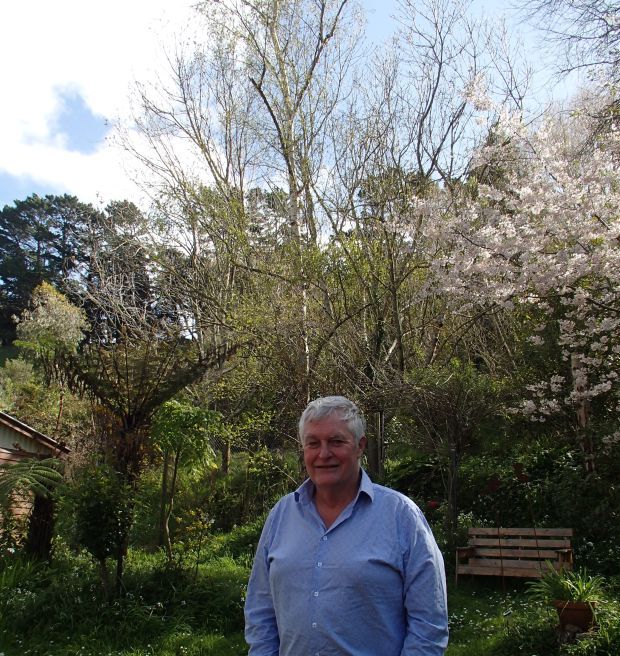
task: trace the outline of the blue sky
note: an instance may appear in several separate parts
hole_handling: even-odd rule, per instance
[[[103,3],[78,0],[21,0],[0,3],[0,23],[3,27],[0,43],[0,82],[4,95],[0,108],[0,207],[31,194],[70,193],[89,203],[104,204],[113,199],[129,197],[137,201],[138,193],[129,176],[120,151],[113,143],[110,123],[129,114],[129,91],[133,80],[152,78],[163,57],[162,44],[181,31],[188,18],[192,0],[107,0]]]
[[[111,128],[108,120],[103,116],[95,115],[79,93],[74,91],[59,92],[60,102],[60,111],[54,118],[52,122],[53,128],[56,132],[65,135],[66,141],[65,146],[68,150],[88,154],[95,152],[108,133]]]
[[[18,3],[4,2],[0,8],[0,22],[4,28],[0,48],[0,59],[15,65],[2,64],[0,81],[4,90],[10,89],[13,102],[0,105],[0,208],[30,194],[75,194],[83,201],[104,204],[114,199],[129,198],[137,202],[139,196],[121,152],[114,144],[111,122],[129,113],[129,88],[134,79],[152,79],[163,58],[162,45],[187,24],[192,0],[108,0],[104,3],[90,3],[77,0],[22,0]],[[395,27],[389,16],[395,12],[395,0],[364,0],[367,9],[368,31],[377,40],[386,39]],[[501,12],[506,4],[497,0],[478,0],[477,5],[493,13]],[[29,24],[28,39],[24,39],[20,25]]]
[[[60,91],[58,95],[59,103],[58,111],[49,116],[50,133],[62,141],[64,150],[86,156],[95,154],[104,142],[111,129],[109,122],[104,116],[94,114],[80,94],[76,91]],[[7,171],[0,171],[0,207],[26,197],[34,193],[41,195],[67,192],[68,187],[64,187],[61,181],[57,183],[45,182],[44,176],[36,177],[27,173],[15,175]]]

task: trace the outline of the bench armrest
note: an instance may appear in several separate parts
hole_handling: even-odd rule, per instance
[[[476,551],[475,547],[471,546],[465,547],[457,547],[456,554],[457,558],[457,562],[461,563],[465,563],[470,558],[474,556]]]
[[[570,565],[572,568],[573,560],[573,552],[572,548],[565,548],[561,549],[556,549],[556,553],[558,554],[558,561],[561,567],[565,565]]]

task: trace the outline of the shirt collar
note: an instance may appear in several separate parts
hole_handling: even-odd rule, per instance
[[[304,504],[308,504],[312,499],[314,495],[314,484],[308,477],[294,493],[295,501]],[[361,468],[361,479],[359,489],[356,497],[356,501],[361,493],[365,493],[372,502],[374,499],[374,488],[371,480],[363,468]]]

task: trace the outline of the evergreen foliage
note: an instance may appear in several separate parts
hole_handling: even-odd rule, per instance
[[[21,460],[9,467],[0,467],[0,504],[4,504],[14,495],[26,495],[30,493],[45,497],[49,497],[62,479],[63,462],[55,458],[38,459],[34,458],[27,458]]]
[[[6,205],[0,212],[0,338],[3,344],[10,344],[15,336],[15,326],[13,317],[19,317],[29,304],[32,292],[42,281],[66,292],[70,281],[84,264],[88,256],[85,241],[91,226],[99,221],[101,215],[91,205],[80,202],[76,197],[67,195],[61,196],[48,195],[43,197],[34,194],[23,200],[17,200],[12,206]]]

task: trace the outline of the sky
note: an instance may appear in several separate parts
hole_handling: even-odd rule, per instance
[[[99,206],[115,200],[128,198],[141,205],[142,195],[131,179],[131,163],[115,143],[113,122],[129,115],[130,88],[135,80],[152,80],[164,64],[165,48],[190,25],[193,0],[107,0],[103,2],[85,2],[81,0],[22,0],[0,3],[0,24],[4,27],[0,44],[0,86],[4,96],[0,106],[0,208],[33,193],[41,195],[68,193]],[[395,26],[389,17],[394,13],[395,0],[364,0],[368,13],[369,33],[377,40],[387,38]],[[498,0],[481,0],[496,14],[506,4]]]
[[[129,109],[129,90],[133,80],[152,76],[163,56],[161,46],[183,27],[190,14],[190,0],[107,0],[103,2],[85,2],[81,0],[22,0],[0,3],[0,23],[3,27],[0,42],[0,87],[4,94],[0,107],[0,207],[34,193],[70,193],[87,202],[106,204],[109,200],[136,196],[136,190],[126,174],[120,152],[113,144],[112,124],[116,117],[127,116]]]

